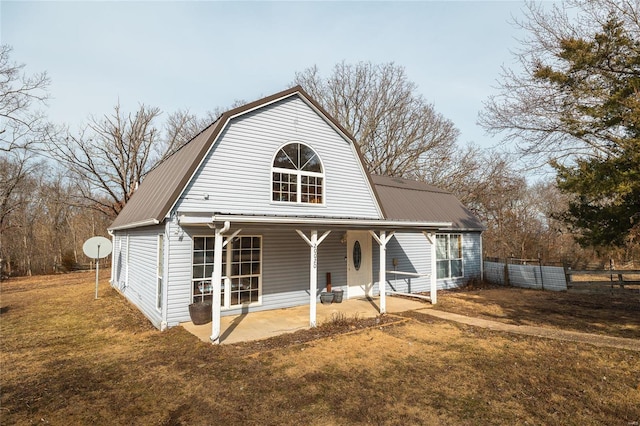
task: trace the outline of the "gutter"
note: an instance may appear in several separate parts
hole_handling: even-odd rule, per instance
[[[126,224],[121,226],[108,228],[108,232],[111,234],[111,232],[115,231],[128,229],[147,226],[156,225],[160,224],[160,221],[152,218],[153,219],[146,219],[142,221],[135,222]]]
[[[423,229],[427,228],[440,230],[452,227],[452,222],[415,222],[392,220],[370,219],[353,219],[322,217],[297,217],[275,216],[256,216],[217,214],[210,216],[188,216],[184,215],[179,215],[179,223],[181,226],[188,225],[207,225],[219,222],[224,222],[229,221],[239,223],[254,224],[301,225],[328,226],[354,226],[370,228],[375,228],[380,227],[402,229]]]

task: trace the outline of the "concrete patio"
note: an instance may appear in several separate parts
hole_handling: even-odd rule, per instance
[[[221,317],[221,331],[220,344],[228,344],[263,339],[283,334],[309,328],[309,305],[303,306]],[[341,303],[323,304],[317,303],[317,325],[331,321],[333,314],[342,313],[348,319],[377,317],[379,310],[379,298],[367,299],[346,299]],[[422,300],[387,296],[386,301],[386,313],[396,313],[426,308],[432,306],[429,302]],[[187,322],[180,325],[204,342],[210,342],[209,338],[211,334],[211,323],[203,325],[195,325],[191,322]]]

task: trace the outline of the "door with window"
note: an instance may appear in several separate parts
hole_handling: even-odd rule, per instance
[[[372,238],[368,231],[348,231],[347,236],[347,273],[348,289],[347,298],[371,296],[373,287],[372,280]]]

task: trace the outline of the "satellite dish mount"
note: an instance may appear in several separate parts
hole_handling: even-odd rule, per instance
[[[101,236],[97,236],[88,239],[83,245],[83,251],[87,257],[94,259],[96,264],[96,276],[95,299],[98,299],[99,266],[99,259],[106,257],[112,252],[112,244],[110,240]]]

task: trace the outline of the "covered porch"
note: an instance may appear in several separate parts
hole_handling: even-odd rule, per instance
[[[369,305],[376,315],[390,312],[387,302],[387,289],[387,275],[392,272],[395,276],[404,274],[415,277],[426,276],[422,273],[387,270],[387,244],[397,231],[410,232],[423,235],[429,242],[430,271],[435,271],[435,232],[451,226],[451,222],[419,222],[373,219],[350,219],[315,217],[284,217],[233,215],[220,214],[211,216],[180,214],[179,219],[180,226],[207,226],[214,235],[213,264],[211,280],[211,294],[213,300],[223,300],[222,305],[228,309],[231,305],[228,300],[232,287],[223,271],[223,253],[229,242],[244,232],[252,230],[262,233],[269,231],[278,234],[277,241],[282,242],[285,234],[297,235],[297,244],[288,239],[288,246],[297,247],[292,255],[297,257],[306,251],[307,255],[304,262],[308,264],[308,285],[305,290],[308,303],[305,307],[306,327],[313,327],[326,320],[318,310],[322,305],[317,302],[322,286],[318,279],[322,260],[319,256],[323,242],[333,233],[334,244],[339,240],[342,245],[338,250],[330,250],[334,261],[331,270],[344,273],[345,295],[348,300],[366,296],[369,301],[377,292],[378,296],[375,303]],[[235,307],[242,314],[222,316],[220,304],[213,303],[212,324],[208,327],[210,331],[209,341],[215,344],[219,343],[230,334],[225,324],[246,317],[244,308]],[[435,274],[428,274],[430,282],[430,301],[435,304],[437,296]],[[290,258],[281,258],[279,260],[281,266],[280,270],[293,270]],[[374,269],[378,272],[378,292],[374,291]],[[373,246],[377,246],[377,264],[374,268]],[[260,264],[266,263],[265,252],[261,252]],[[278,250],[273,244],[270,251]],[[245,307],[248,315],[250,304]],[[337,233],[343,234],[342,238],[337,237]],[[259,289],[261,298],[265,294]],[[301,243],[306,246],[306,250],[302,249]]]
[[[309,305],[250,313],[243,313],[239,315],[221,317],[220,322],[221,330],[219,344],[230,344],[264,339],[287,333],[310,328],[309,319]],[[372,318],[379,315],[380,305],[380,297],[372,298],[344,299],[342,303],[323,304],[316,303],[316,312],[319,325],[330,322],[334,315],[344,315],[345,319],[362,318]],[[401,297],[386,297],[386,313],[396,313],[426,308],[432,306],[425,300]],[[195,325],[189,321],[181,324],[186,330],[204,342],[210,343],[211,329],[211,323],[200,325]]]

